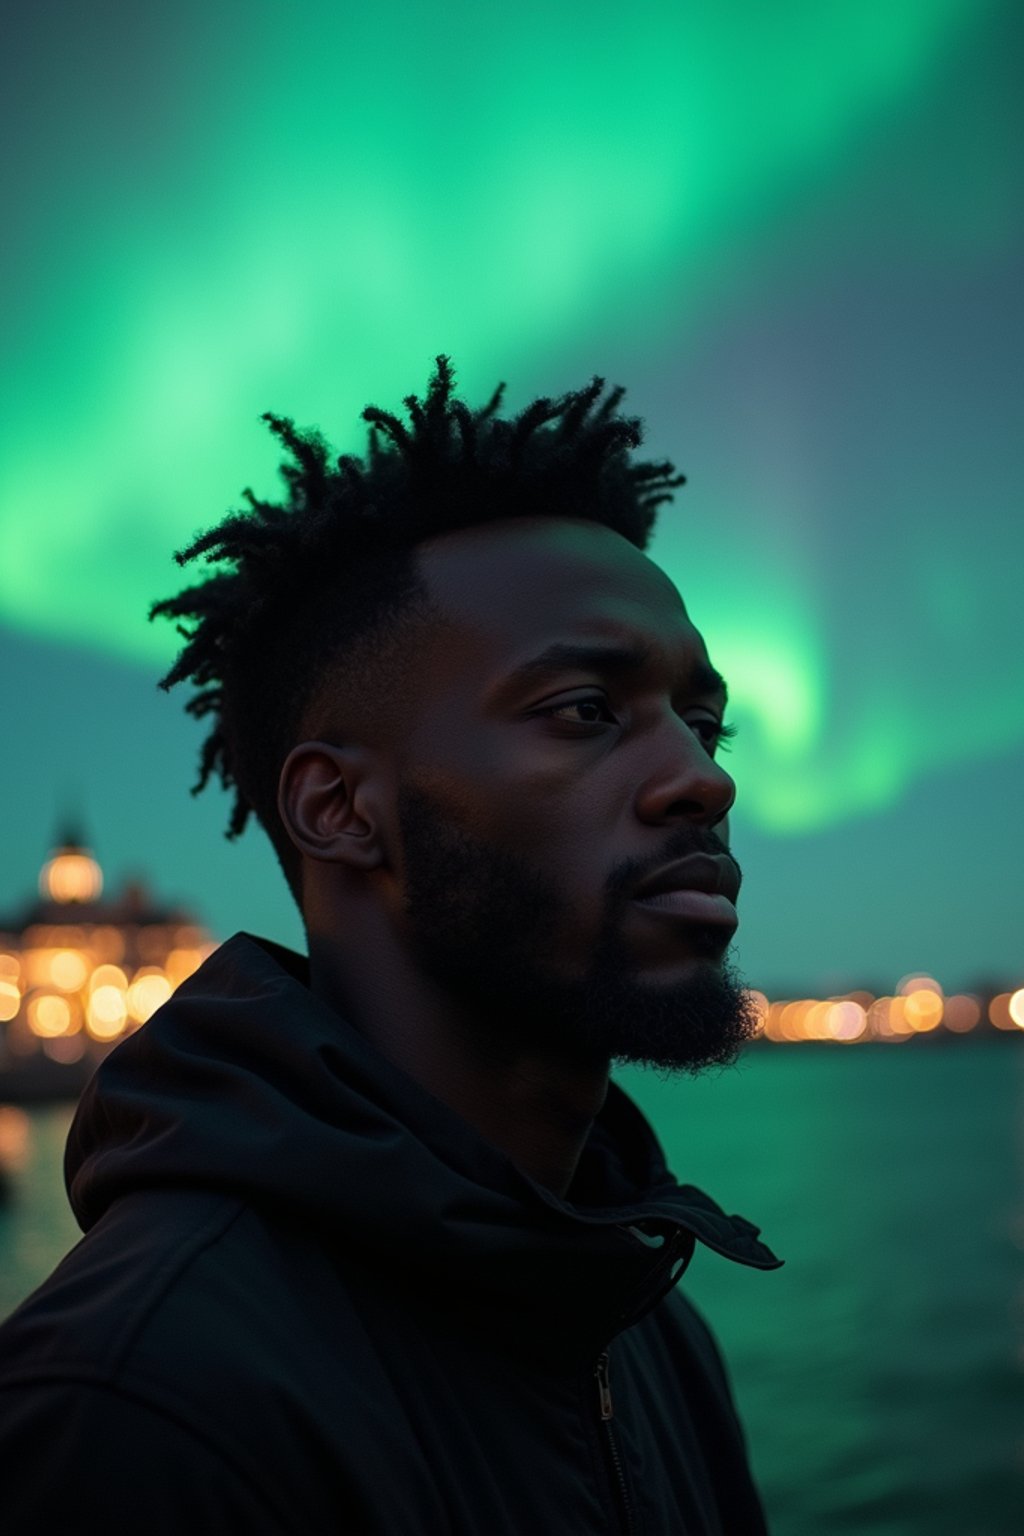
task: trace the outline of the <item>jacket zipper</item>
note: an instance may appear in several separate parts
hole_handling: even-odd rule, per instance
[[[635,1529],[624,1472],[618,1446],[612,1426],[613,1410],[608,1369],[609,1353],[605,1351],[600,1354],[594,1373],[598,1386],[600,1416],[605,1430],[607,1444],[619,1492],[626,1536],[631,1536]]]

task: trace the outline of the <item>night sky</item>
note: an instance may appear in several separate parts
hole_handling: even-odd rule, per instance
[[[437,352],[451,355],[458,394],[476,408],[506,379],[503,415],[601,376],[628,389],[620,411],[644,418],[643,459],[671,458],[689,482],[663,507],[648,554],[672,576],[730,685],[738,798],[732,838],[745,875],[737,960],[752,984],[784,992],[894,987],[909,970],[929,970],[947,988],[1024,983],[1021,906],[1024,679],[1021,610],[1024,403],[1023,10],[982,0],[874,0],[704,4],[438,6],[417,2],[353,15],[338,5],[52,4],[19,8],[0,62],[5,221],[0,250],[0,708],[4,722],[0,917],[19,909],[66,815],[78,816],[112,888],[131,875],[192,908],[220,940],[243,928],[302,948],[302,927],[266,838],[254,821],[238,843],[224,840],[231,799],[214,784],[190,798],[206,723],[183,715],[190,688],[157,689],[181,642],[168,621],[146,621],[149,604],[200,577],[171,554],[240,503],[242,487],[277,495],[275,444],[257,417],[268,408],[321,428],[339,451],[365,451],[361,408],[424,392]]]

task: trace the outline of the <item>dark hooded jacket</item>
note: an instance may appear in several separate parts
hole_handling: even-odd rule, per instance
[[[65,1168],[72,1207],[86,1236],[0,1329],[0,1525],[7,1536],[56,1531],[329,1536],[670,1536],[756,1536],[767,1529],[722,1360],[706,1322],[675,1287],[699,1240],[731,1260],[766,1270],[780,1265],[752,1225],[673,1177],[645,1116],[612,1080],[565,1199],[543,1188],[309,991],[306,958],[243,932],[213,953],[146,1025],[109,1054],[86,1089],[69,1135]]]

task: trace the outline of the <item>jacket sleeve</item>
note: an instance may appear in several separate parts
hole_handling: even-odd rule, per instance
[[[42,1532],[146,1532],[148,1536],[283,1536],[290,1528],[241,1474],[203,1438],[170,1416],[106,1386],[77,1381],[50,1381],[0,1388],[0,1523],[6,1536],[38,1536]]]

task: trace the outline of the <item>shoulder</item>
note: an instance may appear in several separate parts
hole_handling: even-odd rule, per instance
[[[364,1325],[365,1286],[321,1229],[281,1208],[253,1208],[233,1198],[201,1191],[149,1192],[117,1202],[35,1293],[0,1327],[0,1387],[35,1396],[71,1383],[91,1391],[115,1418],[123,1400],[141,1404],[194,1432],[229,1457],[239,1457],[257,1479],[275,1464],[301,1470],[324,1424],[354,1423],[365,1436],[402,1418],[376,1342]]]
[[[206,1403],[222,1399],[229,1418],[248,1393],[290,1372],[297,1357],[322,1358],[324,1337],[346,1335],[353,1305],[343,1262],[319,1229],[281,1209],[252,1207],[233,1197],[197,1190],[150,1191],[117,1201],[38,1289],[0,1327],[0,1384],[72,1376],[117,1390],[172,1394],[199,1392]]]
[[[242,1213],[238,1202],[195,1192],[175,1192],[117,1201],[44,1281],[0,1327],[0,1385],[62,1376],[90,1377],[100,1384],[114,1385],[147,1328],[175,1292],[188,1287],[204,1254],[224,1243]]]
[[[3,1489],[4,1536],[33,1536],[41,1530],[101,1531],[117,1528],[145,1530],[152,1536],[171,1536],[182,1531],[246,1530],[253,1536],[282,1536],[291,1529],[287,1510],[275,1508],[274,1488],[261,1486],[244,1467],[208,1441],[202,1433],[142,1399],[87,1380],[51,1377],[33,1384],[0,1385],[0,1485]]]
[[[347,1512],[351,1530],[414,1530],[414,1511],[438,1503],[431,1469],[419,1442],[406,1384],[410,1344],[418,1344],[419,1313],[401,1307],[372,1273],[363,1273],[333,1232],[282,1206],[255,1207],[197,1191],[142,1195],[117,1204],[0,1330],[0,1496],[5,1532],[146,1530],[155,1536],[244,1530],[251,1536],[279,1536],[298,1530],[317,1536],[337,1530],[338,1511]],[[119,1478],[167,1495],[167,1514],[147,1518],[148,1497],[134,1507]],[[87,1519],[66,1520],[63,1501],[79,1506],[67,1489],[87,1488]],[[9,1498],[22,1523],[6,1520]],[[266,1513],[249,1517],[254,1499]]]
[[[361,1394],[372,1397],[374,1367],[359,1359],[358,1334],[348,1323],[349,1296],[319,1235],[220,1195],[196,1191],[153,1192],[117,1202],[0,1329],[0,1482],[6,1518],[7,1495],[28,1501],[62,1466],[70,1483],[96,1495],[97,1530],[122,1513],[130,1528],[142,1528],[144,1511],[133,1507],[119,1478],[152,1485],[154,1502],[168,1493],[167,1525],[144,1524],[151,1530],[243,1530],[259,1533],[291,1530],[300,1509],[304,1528],[315,1529],[314,1510],[303,1510],[315,1429],[320,1418],[333,1419]],[[51,1489],[44,1514],[31,1529],[62,1528],[60,1490]],[[352,1372],[332,1369],[325,1339],[350,1344]],[[257,1492],[264,1515],[250,1520],[245,1511]],[[187,1518],[187,1500],[194,1502],[198,1518]],[[104,1467],[115,1481],[100,1487]]]

